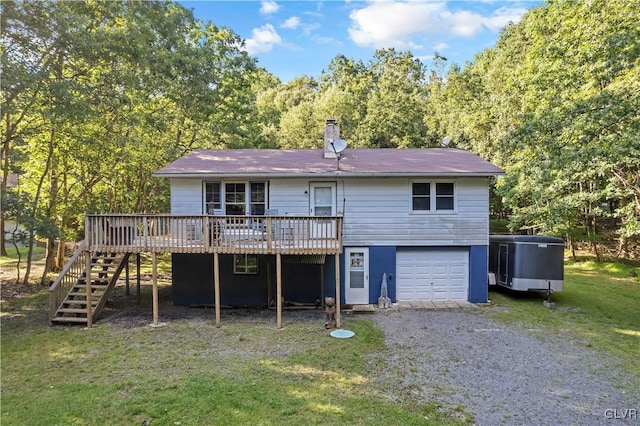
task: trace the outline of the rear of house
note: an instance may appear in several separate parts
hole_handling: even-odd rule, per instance
[[[333,227],[341,226],[342,248],[338,261],[324,254],[286,254],[281,257],[281,295],[285,305],[318,305],[325,296],[335,296],[338,276],[341,304],[374,304],[379,296],[383,274],[387,275],[389,296],[394,301],[423,301],[456,300],[482,303],[487,301],[487,282],[489,219],[489,181],[503,171],[468,151],[450,148],[426,149],[347,149],[338,153],[333,145],[331,124],[325,134],[325,150],[204,150],[194,151],[157,172],[155,176],[171,178],[171,214],[176,215],[209,215],[255,222],[256,216],[269,217],[271,233],[268,237],[288,245],[302,233],[311,242],[337,234]],[[221,305],[243,305],[274,306],[276,295],[275,284],[276,255],[244,252],[219,254],[220,300]],[[210,254],[173,253],[173,303],[181,305],[212,305],[214,301],[214,260]],[[313,217],[314,226],[302,229],[295,218]]]

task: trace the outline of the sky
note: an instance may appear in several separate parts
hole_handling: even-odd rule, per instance
[[[192,11],[196,18],[229,28],[245,40],[245,50],[258,60],[258,64],[285,82],[303,75],[318,77],[334,57],[340,54],[367,63],[378,48],[393,48],[410,51],[426,65],[430,65],[435,51],[447,59],[448,66],[455,63],[461,66],[473,59],[475,54],[494,45],[502,28],[510,22],[518,22],[527,10],[542,5],[542,0],[514,1],[477,0],[473,1],[386,0],[378,1],[336,1],[249,0],[243,1],[202,0],[178,2]]]

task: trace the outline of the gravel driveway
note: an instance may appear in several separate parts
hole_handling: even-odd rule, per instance
[[[612,368],[606,358],[589,348],[579,346],[559,336],[536,336],[534,332],[515,325],[502,324],[490,319],[479,309],[442,311],[407,309],[377,312],[372,318],[384,331],[386,341],[390,349],[388,371],[381,372],[383,380],[395,380],[399,390],[412,392],[427,401],[434,401],[453,407],[460,405],[473,414],[478,425],[631,425],[640,425],[640,391],[630,378]],[[637,409],[635,418],[620,419],[628,409]]]

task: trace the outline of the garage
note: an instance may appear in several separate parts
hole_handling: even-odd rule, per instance
[[[469,278],[469,256],[467,251],[457,250],[438,250],[436,251],[399,251],[396,255],[396,271],[397,275],[396,290],[397,301],[468,300]]]

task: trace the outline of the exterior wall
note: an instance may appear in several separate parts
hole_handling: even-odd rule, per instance
[[[275,300],[276,285],[275,256],[258,256],[258,274],[254,275],[233,274],[233,255],[220,255],[220,291],[221,305],[240,306],[267,306],[269,300]],[[179,306],[202,305],[214,305],[213,255],[208,254],[172,254],[172,288],[174,304]],[[321,264],[294,264],[282,262],[282,295],[286,302],[312,304],[322,297]]]
[[[171,214],[199,215],[203,213],[203,183],[202,179],[190,179],[172,178],[170,183],[171,197]]]
[[[455,181],[455,212],[416,214],[411,212],[411,182],[415,179],[403,178],[349,178],[336,180],[290,179],[268,180],[268,208],[278,209],[279,215],[309,215],[309,192],[311,182],[336,182],[336,214],[344,216],[343,241],[345,247],[369,247],[369,303],[377,303],[383,273],[387,273],[389,297],[396,302],[396,251],[411,248],[468,250],[469,254],[469,302],[484,304],[487,300],[488,241],[489,227],[489,191],[487,178],[425,179],[431,181]],[[325,265],[290,265],[283,263],[283,293],[288,285],[291,297],[308,303],[318,294],[324,296],[335,296],[335,268],[333,256],[327,256]],[[244,295],[234,299],[236,292],[255,292],[257,299],[267,302],[267,279],[262,262],[259,276],[234,276],[232,272],[232,256],[221,256],[221,279],[222,285],[230,287],[221,289],[222,304],[252,304],[248,303],[231,303],[238,300],[252,300],[253,296]],[[175,214],[202,214],[202,179],[171,179],[171,212]],[[187,277],[199,269],[206,285],[201,290],[201,296],[213,303],[212,256],[203,255],[209,259],[202,269],[196,267],[197,262],[178,265],[174,254],[174,275],[178,268],[178,279],[187,282],[180,275]],[[344,303],[345,261],[343,253],[340,257],[341,289],[341,302]],[[299,289],[306,286],[309,280],[317,282],[307,294]],[[271,265],[272,286],[275,290],[275,266]],[[263,284],[246,284],[259,281]],[[180,281],[177,286],[184,288]]]
[[[482,178],[463,178],[455,180],[456,200],[456,212],[430,213],[420,214],[411,212],[411,199],[410,180],[406,178],[391,178],[387,179],[361,179],[345,180],[344,185],[345,210],[344,217],[344,244],[351,246],[387,245],[404,246],[439,246],[488,244],[488,229],[489,193],[487,180]]]
[[[489,192],[487,178],[455,178],[456,208],[455,212],[431,213],[411,213],[411,180],[407,178],[350,178],[336,181],[336,213],[344,216],[343,242],[345,246],[458,246],[487,245],[489,225]],[[311,180],[306,179],[271,179],[268,186],[269,207],[277,209],[279,214],[292,215],[309,215],[309,189]],[[202,214],[202,179],[171,179],[171,212],[175,214]],[[448,182],[452,179],[441,179]]]
[[[221,305],[267,306],[268,301],[275,298],[276,277],[274,256],[259,256],[259,273],[255,275],[233,275],[233,255],[220,255]],[[213,270],[213,256],[208,254],[173,254],[172,261],[174,305],[214,305]],[[324,265],[282,263],[282,293],[285,301],[312,304],[324,296],[335,296],[335,256],[327,256]],[[388,292],[392,302],[396,302],[396,263],[398,251],[417,248],[386,246],[370,246],[369,251],[369,303],[376,304],[379,297],[383,273],[387,274]],[[488,246],[471,246],[469,247],[423,247],[422,250],[436,250],[441,249],[469,251],[469,293],[468,300],[473,303],[486,303],[488,297],[487,274]],[[344,254],[340,254],[340,267],[341,303],[345,304],[345,261]]]
[[[473,303],[487,303],[488,299],[488,278],[487,274],[488,268],[488,245],[479,245],[469,247],[469,301]]]

